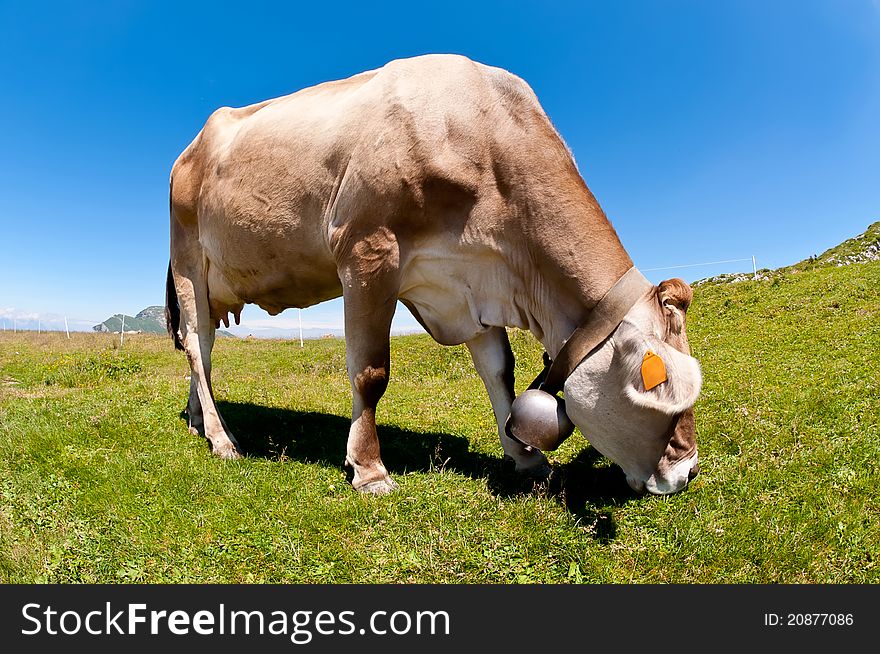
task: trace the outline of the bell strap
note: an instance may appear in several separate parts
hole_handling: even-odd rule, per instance
[[[575,330],[565,342],[556,357],[546,369],[547,361],[545,357],[545,366],[546,376],[538,388],[554,395],[561,391],[567,378],[571,375],[576,367],[613,333],[631,309],[654,285],[646,279],[636,267],[631,267],[606,293],[592,310],[583,324]]]
[[[552,361],[546,351],[543,354],[543,359],[544,367],[530,384],[526,390],[539,389],[541,388],[552,364]]]

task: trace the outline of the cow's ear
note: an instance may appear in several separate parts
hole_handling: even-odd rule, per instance
[[[694,358],[655,338],[642,335],[629,338],[619,349],[619,357],[623,364],[624,393],[635,405],[656,410],[669,415],[675,415],[684,411],[693,406],[699,394],[702,383],[702,376],[699,364]]]
[[[660,282],[657,288],[657,297],[666,320],[669,333],[674,334],[680,334],[685,326],[687,310],[692,300],[693,294],[691,287],[683,280],[678,277]]]

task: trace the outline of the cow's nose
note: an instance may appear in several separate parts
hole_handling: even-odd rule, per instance
[[[700,470],[700,468],[699,463],[696,463],[690,470],[688,474],[688,479],[689,481],[693,479],[699,474]]]

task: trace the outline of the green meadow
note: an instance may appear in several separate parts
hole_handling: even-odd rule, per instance
[[[879,583],[880,569],[880,261],[837,267],[810,266],[765,280],[697,286],[687,322],[691,346],[704,371],[704,387],[696,408],[701,473],[684,492],[668,497],[640,497],[630,492],[619,469],[590,447],[579,431],[551,456],[554,472],[548,481],[533,484],[504,466],[488,397],[464,347],[444,347],[421,335],[392,338],[392,380],[378,412],[382,456],[401,489],[386,497],[365,497],[352,490],[342,467],[351,406],[342,339],[295,341],[218,339],[214,354],[214,386],[219,408],[248,455],[238,462],[216,460],[203,439],[189,435],[181,412],[188,394],[188,364],[165,335],[126,335],[123,346],[113,334],[0,333],[0,581],[7,583],[261,582],[356,583]],[[541,347],[528,333],[511,330],[519,392],[541,368]]]

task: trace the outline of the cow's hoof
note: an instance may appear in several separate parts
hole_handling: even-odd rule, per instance
[[[242,454],[236,447],[230,444],[226,446],[214,449],[213,453],[221,459],[224,460],[236,460],[242,458]]]
[[[363,494],[377,496],[386,495],[398,489],[399,487],[397,483],[393,481],[390,477],[386,477],[386,478],[365,483],[355,487],[357,491]]]
[[[516,460],[512,457],[505,455],[504,457],[505,465],[513,467],[516,473],[528,478],[536,480],[544,480],[550,477],[552,469],[543,453],[537,453],[537,460],[529,461],[525,463]]]
[[[544,461],[534,466],[517,470],[518,473],[532,479],[540,481],[548,479],[552,473],[552,469],[548,462]]]

